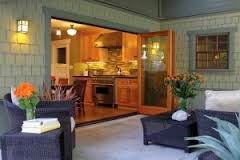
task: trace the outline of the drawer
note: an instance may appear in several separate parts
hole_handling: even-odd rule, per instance
[[[137,85],[138,84],[138,80],[136,79],[129,79],[129,84],[132,85]]]
[[[129,80],[127,79],[117,79],[117,85],[128,85],[129,84]]]

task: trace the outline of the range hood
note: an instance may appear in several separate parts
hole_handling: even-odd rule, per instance
[[[121,48],[122,46],[122,32],[110,32],[112,33],[107,33],[99,35],[99,36],[95,41],[95,47],[100,48]]]

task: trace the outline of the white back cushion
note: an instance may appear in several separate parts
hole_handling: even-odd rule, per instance
[[[12,103],[16,105],[17,106],[19,106],[19,102],[14,92],[15,92],[15,88],[13,87],[11,87],[11,97]]]
[[[205,104],[206,110],[227,111],[225,112],[239,112],[240,110],[240,90],[224,91],[218,91],[206,90],[205,93],[206,99]]]

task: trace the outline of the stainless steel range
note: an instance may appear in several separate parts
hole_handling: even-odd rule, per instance
[[[112,105],[110,106],[115,107],[115,78],[116,77],[112,76],[103,75],[93,76],[93,98],[96,106],[101,105]]]

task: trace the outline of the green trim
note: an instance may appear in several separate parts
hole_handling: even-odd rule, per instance
[[[237,27],[227,27],[223,28],[219,28],[203,30],[198,30],[188,31],[187,33],[189,37],[189,56],[190,71],[207,72],[225,72],[234,71],[233,69],[233,65],[234,59],[233,61],[234,38],[234,34],[237,30]],[[199,35],[209,35],[220,34],[222,33],[229,33],[229,48],[228,61],[228,65],[229,63],[228,69],[196,69],[196,36]]]
[[[103,19],[97,18],[79,14],[76,14],[64,11],[51,8],[43,7],[43,12],[44,10],[45,15],[55,18],[72,21],[79,23],[82,23],[97,26],[112,29],[128,32],[135,33],[142,33],[149,32],[148,30],[136,27],[126,25],[115,22],[113,22]]]
[[[51,74],[51,18],[55,18],[60,19],[81,23],[97,26],[107,28],[133,33],[138,33],[136,34],[149,32],[148,30],[131,26],[126,25],[106,20],[88,16],[83,15],[79,14],[76,14],[64,11],[46,7],[43,7],[43,11],[45,16],[45,80],[46,84],[51,84],[50,78]]]

